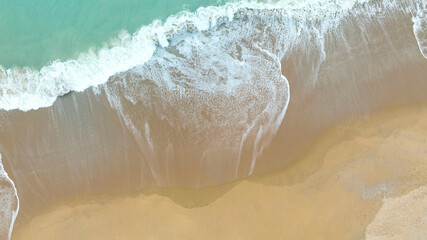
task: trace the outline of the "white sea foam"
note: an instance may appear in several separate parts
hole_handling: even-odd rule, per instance
[[[417,10],[412,20],[414,22],[414,26],[413,28],[415,37],[417,41],[420,50],[423,56],[427,59],[427,0],[422,0],[422,2],[417,5]]]
[[[56,61],[38,71],[27,67],[6,69],[0,66],[0,109],[10,110],[17,109],[25,111],[51,106],[56,98],[72,91],[82,91],[89,87],[98,85],[106,82],[110,76],[144,63],[151,58],[157,47],[167,47],[170,40],[174,35],[190,32],[207,30],[220,24],[225,21],[232,21],[239,9],[245,8],[260,9],[284,9],[289,16],[311,20],[324,17],[333,13],[350,9],[355,5],[369,0],[347,0],[343,1],[327,0],[283,0],[265,3],[252,1],[238,1],[229,3],[219,7],[203,7],[192,13],[184,11],[170,17],[163,23],[156,21],[149,25],[142,27],[139,31],[132,35],[124,33],[112,42],[112,47],[103,49],[96,53],[92,51],[81,54],[78,58],[62,62]]]
[[[8,177],[8,175],[4,169],[2,163],[2,157],[0,153],[0,238],[6,237],[10,239],[15,221],[19,210],[19,200],[15,186],[14,182]]]

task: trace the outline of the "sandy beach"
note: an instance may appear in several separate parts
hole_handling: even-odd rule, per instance
[[[14,43],[6,50],[11,54],[7,64],[0,63],[0,240],[7,239],[14,229],[12,239],[269,239],[421,239],[425,232],[427,169],[427,58],[426,6],[422,0],[389,1],[385,0],[329,0],[229,1],[171,15],[159,5],[164,20],[146,19],[150,24],[139,22],[131,16],[140,12],[119,0],[111,0],[112,5],[104,9],[86,0],[67,7],[51,1],[38,10],[30,5],[10,5],[10,9],[33,9],[49,23],[62,14],[48,15],[61,9],[70,16],[50,31],[54,33],[72,26],[71,36],[85,35],[90,29],[74,22],[78,18],[96,29],[112,9],[118,18],[103,32],[113,34],[112,29],[121,29],[121,21],[140,29],[132,34],[123,32],[109,43],[84,51],[90,39],[79,46],[65,46],[63,41],[52,41],[46,49],[73,49],[73,56],[48,62],[45,48],[33,49],[34,56],[21,62],[36,62],[44,67],[21,66],[13,61],[18,57]],[[91,24],[67,9],[91,9],[96,9]],[[0,32],[15,32],[17,41],[27,42],[27,33],[11,25],[6,30],[0,26]],[[30,46],[46,45],[47,28]],[[131,11],[126,14],[116,10],[119,5]],[[140,0],[140,6],[152,6],[145,0]],[[16,15],[12,11],[8,16],[13,23]],[[57,39],[74,39],[58,34]]]
[[[425,224],[411,225],[417,218],[427,215],[425,204],[427,179],[425,173],[427,169],[427,105],[385,109],[367,118],[332,127],[321,134],[303,157],[287,168],[267,175],[254,177],[224,185],[196,190],[188,190],[175,188],[163,189],[153,189],[127,196],[111,195],[95,196],[59,203],[39,214],[26,224],[16,228],[12,239],[142,239],[192,239],[366,239],[380,239],[423,239],[418,237],[406,238],[410,236],[423,236],[426,231]],[[386,215],[390,204],[394,204],[394,211],[412,212],[411,217],[404,217],[400,214]],[[401,226],[412,225],[410,229],[403,227],[406,231],[386,231],[385,228],[394,229],[393,223]]]

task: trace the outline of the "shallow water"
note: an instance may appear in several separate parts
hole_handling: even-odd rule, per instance
[[[134,34],[142,25],[147,25],[157,18],[163,20],[169,16],[183,10],[193,11],[202,6],[216,5],[216,0],[199,1],[191,0],[157,1],[151,0],[128,1],[112,0],[107,1],[99,0],[92,0],[86,1],[82,0],[70,1],[44,0],[26,1],[20,0],[18,1],[1,1],[0,14],[1,18],[0,27],[0,65],[7,68],[14,66],[27,66],[39,69],[53,61],[77,58],[80,53],[86,52],[90,49],[98,49],[110,43],[111,39],[115,38],[123,31]]]
[[[424,150],[427,138],[427,105],[387,109],[374,114],[368,118],[332,127],[321,134],[310,147],[310,151],[288,168],[223,185],[193,190],[176,188],[150,189],[132,195],[124,194],[83,197],[59,203],[39,214],[29,222],[16,230],[14,239],[56,239],[60,236],[65,239],[138,239],[142,236],[152,239],[229,239],[233,237],[240,239],[366,239],[423,239],[426,229],[420,220],[425,212],[425,203],[421,205],[419,199],[425,199],[425,189],[427,178],[424,173],[427,169],[427,154]],[[417,190],[407,195],[413,188]]]
[[[4,167],[10,178],[7,198],[17,198],[10,180],[14,181],[20,201],[17,225],[22,224],[50,205],[70,198],[95,194],[129,193],[152,187],[178,187],[197,188],[226,183],[252,175],[269,172],[290,165],[306,152],[322,131],[336,124],[364,117],[380,109],[408,104],[423,104],[427,102],[427,62],[425,58],[425,3],[421,1],[371,1],[360,4],[352,1],[318,1],[279,1],[274,3],[236,2],[217,7],[200,8],[194,13],[183,12],[169,17],[162,23],[156,21],[139,29],[134,35],[123,35],[109,47],[96,52],[83,52],[78,58],[55,62],[37,70],[29,68],[0,68],[0,146]],[[7,201],[14,211],[18,206]],[[4,220],[11,220],[12,211]],[[2,231],[9,232],[8,225]]]

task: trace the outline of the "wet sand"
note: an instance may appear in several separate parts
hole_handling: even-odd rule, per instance
[[[310,21],[297,22],[276,10],[255,11],[247,10],[248,20],[235,20],[209,32],[194,32],[166,48],[159,48],[148,62],[110,77],[107,83],[79,92],[72,92],[57,99],[52,106],[32,111],[0,111],[0,151],[5,170],[16,185],[19,204],[15,238],[93,239],[130,239],[153,234],[153,238],[168,238],[167,234],[182,233],[181,237],[210,238],[220,239],[235,235],[246,239],[275,238],[363,238],[366,226],[373,220],[381,206],[383,195],[395,198],[425,184],[423,175],[425,158],[425,113],[416,107],[402,108],[427,103],[427,63],[415,38],[411,12],[407,12],[406,0],[383,13],[379,0],[365,5],[359,5],[329,29]],[[326,129],[371,115],[381,109],[400,107],[366,121],[339,127],[324,133]],[[276,174],[270,173],[284,167],[288,169]],[[176,187],[194,188],[203,190],[183,190]],[[269,174],[263,178],[247,176]],[[11,214],[2,218],[10,222]],[[133,191],[141,194],[129,196]],[[105,194],[101,197],[88,197]]]
[[[228,45],[223,40],[211,45],[210,38],[203,38],[203,33],[194,33],[207,42],[193,53],[203,59],[189,57],[176,60],[180,55],[170,56],[178,65],[169,65],[164,58],[174,52],[174,48],[162,49],[147,63],[111,77],[107,83],[83,92],[72,92],[58,99],[51,107],[26,112],[16,111],[0,111],[0,149],[5,170],[16,185],[20,202],[20,206],[16,227],[53,204],[75,197],[97,194],[129,193],[152,187],[180,187],[197,188],[221,184],[244,178],[252,174],[264,174],[294,163],[306,152],[313,141],[326,129],[349,120],[359,118],[383,108],[427,102],[426,62],[414,37],[412,17],[399,7],[381,18],[376,15],[364,15],[365,11],[349,15],[337,27],[324,34],[324,46],[319,45],[317,31],[308,31],[305,38],[282,39],[294,26],[279,24],[284,18],[265,18],[257,12],[253,22],[237,21],[210,33],[219,37],[231,35],[224,33],[232,30],[240,38]],[[240,48],[245,48],[244,63],[241,67],[236,61],[216,61],[223,58],[214,54],[222,53],[228,56]],[[202,77],[203,83],[217,83],[214,88],[195,86],[201,80],[195,72],[207,72],[213,67],[219,75]],[[239,77],[240,85],[233,93],[220,88],[235,81],[228,74]],[[251,31],[258,25],[264,26],[262,44],[267,49],[261,50],[257,47],[260,33]],[[294,42],[284,55],[277,50],[288,41]],[[176,88],[170,89],[165,79],[173,80]],[[250,29],[249,36],[243,35],[241,29]],[[289,99],[289,104],[284,117],[282,113]],[[278,54],[274,58],[263,50]],[[279,44],[271,48],[273,42]],[[327,57],[322,61],[322,53]],[[205,61],[215,61],[210,65]],[[177,89],[184,89],[182,94]]]
[[[58,203],[14,230],[13,239],[142,239],[216,239],[365,239],[365,230],[367,239],[406,239],[410,236],[418,240],[426,226],[411,224],[427,214],[425,206],[420,203],[426,199],[427,174],[427,105],[413,105],[404,107],[388,109],[376,113],[367,118],[332,127],[322,133],[308,149],[305,155],[286,168],[266,175],[252,177],[224,185],[196,190],[189,190],[174,188],[147,190],[135,195],[109,195],[86,197]],[[397,223],[401,226],[401,231],[390,231]],[[407,217],[392,211],[410,212]],[[409,231],[413,235],[403,235],[404,231]]]
[[[1,164],[2,162],[2,158],[0,154],[0,239],[10,239],[12,232],[14,222],[17,216],[19,206],[19,202],[14,184],[8,176],[8,175],[4,170]]]

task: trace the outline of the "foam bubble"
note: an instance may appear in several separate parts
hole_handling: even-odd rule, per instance
[[[12,232],[14,223],[16,219],[19,209],[19,200],[16,189],[14,183],[8,176],[8,175],[4,169],[2,163],[2,158],[0,153],[0,238],[6,238],[10,239]]]
[[[427,59],[427,0],[423,0],[418,6],[417,4],[417,10],[414,16],[413,16],[412,20],[414,24],[413,28],[414,34],[420,50],[423,56]]]
[[[123,33],[111,42],[112,47],[103,49],[96,53],[92,51],[81,54],[77,59],[73,59],[62,62],[56,61],[38,71],[27,67],[18,67],[7,69],[0,66],[0,109],[10,110],[17,109],[25,111],[51,106],[56,98],[66,94],[71,91],[82,91],[89,87],[105,83],[113,75],[144,63],[150,59],[158,47],[167,47],[173,36],[198,31],[205,31],[226,21],[231,21],[237,16],[238,10],[243,8],[260,9],[284,9],[288,15],[310,20],[323,17],[329,14],[350,9],[357,3],[362,2],[355,0],[337,1],[331,0],[313,0],[307,1],[283,0],[281,1],[270,1],[266,3],[254,1],[238,1],[229,3],[219,7],[203,7],[192,13],[184,11],[170,17],[163,23],[157,20],[148,26],[143,27],[133,35]]]

